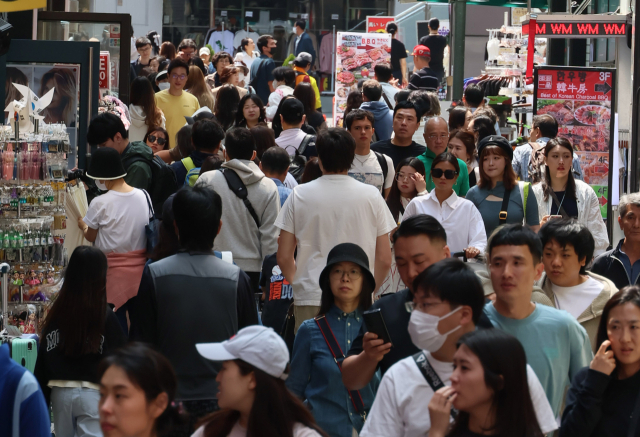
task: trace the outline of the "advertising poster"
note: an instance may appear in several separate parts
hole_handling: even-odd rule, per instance
[[[391,34],[371,34],[347,32],[337,32],[336,76],[335,80],[336,90],[333,114],[334,120],[334,126],[342,126],[342,122],[347,103],[347,97],[352,90],[356,90],[358,81],[362,79],[374,79],[374,67],[379,63],[385,62],[390,64]]]
[[[579,159],[585,182],[591,185],[600,201],[603,218],[607,219],[608,199],[608,190],[610,183],[609,166],[612,161],[613,123],[615,84],[614,70],[608,69],[567,67],[541,67],[535,70],[534,87],[534,115],[548,114],[553,116],[558,122],[559,127],[558,136],[570,140]]]
[[[371,33],[375,32],[384,33],[386,32],[386,27],[387,23],[395,21],[395,17],[391,16],[366,16],[366,24],[367,32]]]

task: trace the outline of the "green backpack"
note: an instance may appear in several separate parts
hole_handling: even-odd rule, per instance
[[[188,157],[181,160],[181,161],[187,170],[187,174],[184,181],[183,185],[193,187],[198,179],[201,169],[200,167],[196,167],[191,157]]]

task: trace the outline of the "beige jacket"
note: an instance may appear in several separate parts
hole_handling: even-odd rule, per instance
[[[578,222],[585,225],[591,232],[595,241],[595,246],[594,257],[604,253],[607,249],[609,242],[607,230],[602,217],[598,198],[592,187],[584,182],[576,179],[575,181],[578,212]],[[551,206],[553,201],[550,195],[545,202],[542,184],[540,183],[532,186],[537,202],[540,221],[545,216],[550,214]]]
[[[605,305],[618,290],[613,282],[604,277],[587,271],[588,276],[604,285],[602,292],[595,298],[591,304],[576,320],[585,328],[590,339],[593,351],[596,352],[596,341],[598,328],[603,310]],[[545,272],[537,283],[541,288],[534,289],[531,301],[556,308],[556,302],[551,287],[551,281],[548,281]]]

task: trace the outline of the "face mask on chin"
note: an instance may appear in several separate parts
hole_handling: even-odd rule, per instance
[[[170,83],[168,82],[162,82],[158,84],[158,88],[162,91],[162,90],[166,90],[170,88]]]
[[[450,334],[461,328],[461,324],[455,328],[444,334],[440,334],[438,330],[438,322],[448,317],[463,307],[459,307],[449,313],[441,317],[436,316],[419,311],[414,309],[411,314],[408,330],[412,341],[418,348],[431,352],[436,352],[441,348]]]
[[[98,188],[102,191],[108,191],[108,189],[105,183],[105,181],[95,180],[95,183]]]

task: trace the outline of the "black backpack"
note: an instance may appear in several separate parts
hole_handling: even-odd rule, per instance
[[[383,154],[374,151],[374,153],[382,170],[383,174],[383,195],[384,193],[384,183],[386,179],[388,172],[388,164]]]
[[[152,160],[150,160],[139,154],[123,160],[123,164],[127,170],[134,162],[146,162],[150,167],[152,174],[152,179],[150,187],[148,191],[151,198],[153,208],[157,216],[161,216],[165,200],[177,191],[178,187],[175,174],[172,168],[168,165],[160,158],[154,155]]]
[[[289,173],[293,176],[298,183],[300,183],[302,176],[304,172],[307,161],[307,159],[304,152],[309,145],[314,145],[315,147],[316,136],[307,134],[305,136],[296,150],[294,156],[291,157],[291,161],[289,169]],[[287,150],[287,147],[284,148]]]

